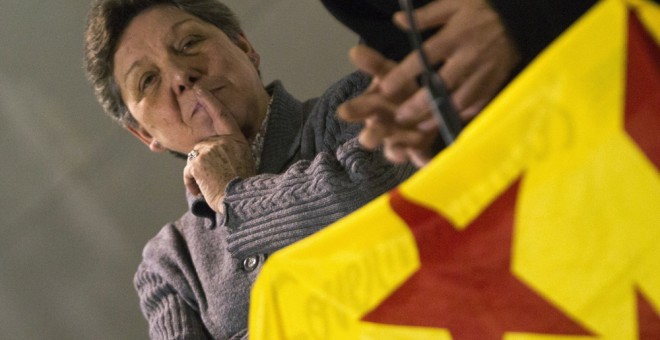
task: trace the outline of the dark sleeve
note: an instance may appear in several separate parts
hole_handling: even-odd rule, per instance
[[[536,0],[490,0],[491,5],[498,13],[509,33],[517,45],[523,58],[521,65],[525,66],[594,4],[596,0],[562,0],[558,1]]]
[[[322,97],[310,117],[310,127],[304,135],[303,160],[296,162],[280,175],[262,175],[243,180],[235,180],[228,185],[225,198],[225,226],[229,229],[228,248],[234,257],[241,258],[255,254],[270,253],[305,237],[340,219],[371,200],[393,188],[413,173],[415,169],[409,165],[391,165],[379,151],[371,152],[362,149],[355,137],[360,127],[340,122],[335,116],[335,110],[341,102],[360,91],[369,82],[358,76],[346,78]],[[315,153],[314,157],[305,157],[310,153]]]
[[[387,58],[398,61],[402,60],[411,50],[408,38],[406,34],[393,24],[392,19],[393,14],[400,10],[399,3],[397,0],[321,0],[324,5],[333,16],[342,23],[360,36],[361,42],[377,50]],[[432,0],[413,0],[413,6],[418,7]],[[423,35],[426,37],[430,36],[432,32],[427,32]]]
[[[526,65],[578,18],[597,2],[593,0],[561,0],[557,1],[537,0],[488,0],[501,17],[507,29],[519,48],[523,57],[522,67]],[[400,9],[396,0],[321,0],[326,7],[338,20],[358,34],[364,43],[378,50],[390,59],[399,60],[410,52],[410,47],[407,37],[392,23],[391,16]],[[433,0],[413,0],[413,6],[418,7],[427,4]],[[433,31],[425,32],[425,37],[431,35]]]

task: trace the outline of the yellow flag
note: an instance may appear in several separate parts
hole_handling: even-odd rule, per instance
[[[251,339],[536,339],[660,339],[660,7],[648,1],[603,0],[593,8],[534,61],[461,135],[456,143],[436,157],[432,163],[402,185],[321,232],[274,254],[264,267],[252,293],[249,328]]]

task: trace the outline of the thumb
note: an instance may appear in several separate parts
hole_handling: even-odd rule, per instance
[[[241,131],[236,120],[230,113],[225,111],[215,96],[205,89],[197,86],[194,87],[194,92],[200,105],[205,109],[211,118],[213,123],[214,129],[218,135],[227,135],[240,134]]]

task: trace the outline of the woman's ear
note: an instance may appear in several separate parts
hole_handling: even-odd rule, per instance
[[[248,56],[250,60],[256,69],[259,70],[260,59],[260,55],[257,53],[255,52],[251,54],[248,54]]]
[[[140,126],[136,127],[130,126],[126,126],[126,129],[130,132],[136,137],[143,143],[148,146],[151,151],[158,153],[168,150],[158,142],[150,133]]]
[[[241,50],[245,52],[251,62],[255,67],[255,68],[259,69],[260,60],[260,56],[257,52],[253,47],[247,38],[244,33],[241,32],[238,37],[237,44]]]

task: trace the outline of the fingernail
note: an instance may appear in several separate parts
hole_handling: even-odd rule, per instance
[[[430,120],[426,120],[418,124],[417,128],[423,131],[430,131],[436,129],[438,126],[437,122],[433,119],[428,119]]]
[[[398,124],[406,123],[413,115],[409,110],[403,109],[401,109],[395,112],[395,122],[400,123]]]

